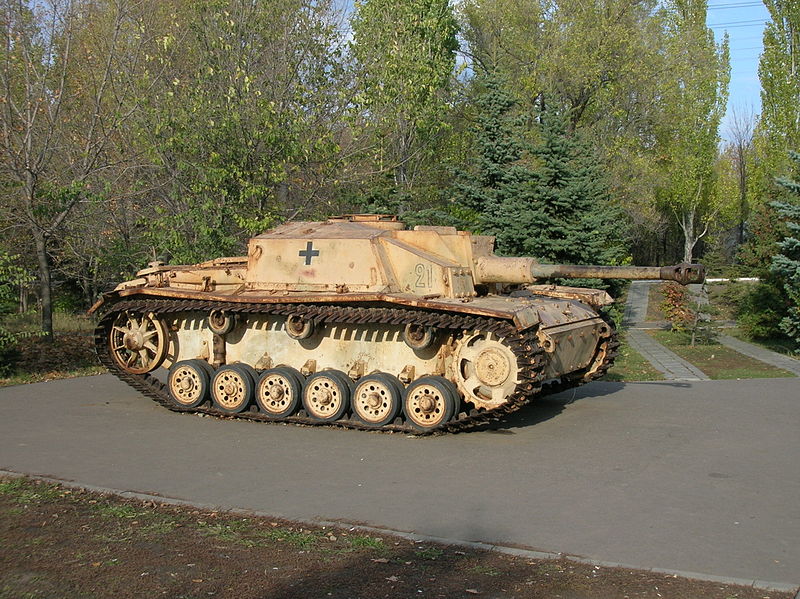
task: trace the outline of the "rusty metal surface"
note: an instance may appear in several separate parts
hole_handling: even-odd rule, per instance
[[[171,402],[166,386],[149,373],[135,374],[125,371],[113,358],[108,343],[113,321],[118,315],[127,311],[164,316],[177,313],[200,311],[204,314],[213,309],[247,314],[268,311],[285,315],[294,314],[324,322],[346,322],[367,325],[371,323],[393,323],[401,327],[409,323],[451,330],[459,334],[463,331],[481,331],[493,334],[503,339],[516,358],[518,371],[515,389],[505,402],[489,410],[472,410],[459,414],[457,419],[445,423],[433,430],[421,432],[404,423],[388,425],[379,430],[417,434],[426,434],[466,430],[497,419],[521,408],[542,391],[544,359],[534,331],[517,331],[509,321],[451,314],[440,314],[408,309],[374,308],[292,304],[224,304],[186,300],[146,298],[121,299],[106,312],[95,331],[95,338],[99,359],[109,370],[121,379],[172,411],[191,411],[223,416],[311,425],[329,425],[352,428],[370,428],[355,420],[343,420],[321,423],[302,415],[277,419],[267,414],[252,411],[234,415],[222,412],[208,405],[191,408]],[[547,386],[553,391],[587,382],[602,375],[612,363],[616,340],[608,337],[599,344],[596,353],[600,360],[590,371],[578,372],[558,383]]]

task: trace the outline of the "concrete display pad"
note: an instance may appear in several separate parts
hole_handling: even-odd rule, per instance
[[[339,520],[453,539],[511,545],[633,565],[704,573],[718,576],[800,584],[800,385],[796,379],[641,383],[629,384],[597,382],[574,391],[546,398],[492,430],[431,438],[221,420],[168,412],[109,375],[0,389],[0,469],[48,476],[103,487],[149,493],[227,507],[253,509],[289,518]]]

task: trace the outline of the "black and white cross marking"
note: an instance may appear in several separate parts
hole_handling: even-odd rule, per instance
[[[299,251],[299,256],[305,258],[305,265],[311,265],[312,258],[320,255],[320,251],[313,248],[313,242],[308,240],[305,250]]]

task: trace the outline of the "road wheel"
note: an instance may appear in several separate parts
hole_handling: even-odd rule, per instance
[[[242,364],[232,364],[221,367],[214,376],[211,385],[211,394],[214,405],[222,411],[230,413],[239,413],[246,409],[253,397],[255,384],[249,368]]]
[[[146,314],[129,311],[119,313],[113,322],[109,335],[109,349],[112,359],[125,371],[134,374],[143,374],[153,370],[160,366],[166,355],[168,343],[168,331],[164,323],[151,312]]]
[[[356,385],[352,401],[353,415],[367,426],[375,428],[384,426],[393,422],[401,410],[402,404],[402,386],[396,378],[391,375],[382,373],[375,373],[361,378]]]
[[[207,363],[201,360],[186,360],[174,364],[170,370],[168,380],[168,388],[171,399],[180,407],[189,408],[197,407],[207,399],[209,393],[210,377],[209,371],[206,367]]]
[[[312,419],[320,421],[334,421],[343,417],[350,405],[351,390],[348,377],[342,372],[334,370],[323,370],[308,377],[302,390],[302,403],[307,413]]]
[[[289,367],[277,367],[265,371],[261,374],[256,387],[256,401],[262,411],[272,417],[281,418],[293,414],[299,408],[302,391],[302,375],[294,369]]]
[[[457,390],[453,384],[443,377],[431,376],[426,376],[415,381],[408,386],[404,402],[404,412],[411,426],[418,430],[425,431],[434,429],[449,421],[454,416],[456,409]]]

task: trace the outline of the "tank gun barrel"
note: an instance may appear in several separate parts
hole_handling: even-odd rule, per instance
[[[549,264],[540,264],[533,258],[510,258],[491,256],[484,256],[476,260],[476,273],[480,283],[532,283],[538,279],[555,278],[588,278],[611,279],[652,280],[670,280],[685,285],[704,282],[705,270],[702,265],[684,263],[676,265],[660,267],[626,266],[612,266]]]

